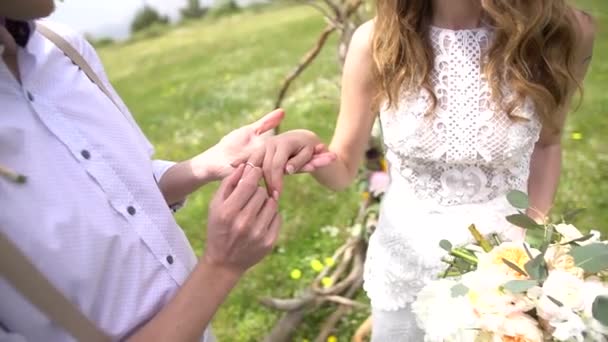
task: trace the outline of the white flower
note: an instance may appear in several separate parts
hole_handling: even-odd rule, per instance
[[[555,226],[555,230],[563,236],[560,242],[563,243],[571,241],[577,239],[581,238],[584,236],[574,225],[568,224],[559,224]],[[588,245],[588,244],[600,242],[601,234],[597,231],[593,230],[589,233],[593,236],[585,241],[578,242],[579,245]]]
[[[502,286],[508,281],[514,279],[503,272],[494,268],[490,268],[484,271],[478,271],[465,274],[462,278],[462,283],[469,289],[468,296],[470,303],[478,317],[478,324],[479,328],[485,331],[494,332],[500,331],[504,325],[506,320],[514,315],[520,315],[534,308],[534,302],[528,298],[523,294],[514,295],[502,290]]]
[[[462,341],[458,337],[466,331],[474,328],[475,318],[474,312],[466,296],[453,297],[451,289],[457,284],[454,280],[441,279],[436,281],[431,282],[420,291],[415,302],[412,305],[412,311],[416,314],[419,327],[426,332],[425,340],[427,342]]]
[[[535,342],[543,342],[543,334],[538,325],[537,321],[525,314],[520,314],[518,315],[513,315],[505,318],[504,322],[500,330],[495,333],[502,338],[494,340],[501,341],[505,340],[501,336],[506,336],[517,339],[518,341]]]
[[[580,316],[585,307],[585,300],[583,290],[584,281],[567,271],[557,269],[550,272],[548,277],[542,287],[542,292],[537,304],[537,311],[539,316],[547,321],[550,326],[554,328],[553,336],[560,341],[572,340],[579,341],[583,341],[583,333],[586,329],[585,323]],[[558,301],[561,305],[559,305],[554,301]]]
[[[562,303],[567,308],[575,312],[582,311],[585,303],[582,291],[583,289],[583,281],[574,275],[564,270],[552,270],[542,286],[542,294],[540,299],[544,304],[548,303],[545,299],[552,298]],[[552,310],[547,310],[550,306],[545,307],[541,307],[541,311],[554,311]],[[550,317],[542,317],[550,321]],[[552,306],[557,306],[554,302]]]
[[[505,264],[504,259],[516,265],[523,270],[526,264],[530,259],[523,242],[505,242],[494,248],[488,253],[478,255],[478,271],[497,271],[509,276],[513,279],[514,277],[520,279],[526,278],[527,277]],[[528,246],[528,250],[533,257],[536,257],[541,252]]]
[[[583,234],[574,226],[575,225],[562,223],[563,224],[559,224],[555,225],[555,230],[562,235],[562,241],[560,242],[565,242],[574,240],[583,237]]]
[[[584,340],[583,332],[587,331],[586,330],[586,326],[583,321],[581,317],[571,311],[566,311],[567,315],[566,319],[561,321],[553,321],[549,322],[551,326],[555,329],[552,335],[555,338],[560,341],[572,341],[583,342]]]

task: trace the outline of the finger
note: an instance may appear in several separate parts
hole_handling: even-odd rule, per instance
[[[309,173],[314,171],[319,168],[327,166],[335,161],[338,157],[333,153],[324,153],[320,155],[313,156],[312,159],[298,170],[299,173]]]
[[[327,146],[325,144],[321,143],[315,146],[315,154],[319,154],[324,152],[328,152]]]
[[[225,178],[222,182],[218,191],[221,195],[221,199],[225,200],[232,194],[234,190],[237,186],[244,172],[245,166],[244,164],[240,164],[233,172],[230,176]]]
[[[241,179],[232,193],[228,197],[225,202],[225,205],[232,207],[238,210],[242,209],[249,201],[252,196],[256,193],[259,182],[262,176],[262,170],[259,168],[253,168],[248,165],[245,168]]]
[[[250,154],[246,162],[247,163],[261,168],[263,166],[263,162],[266,151],[266,146],[263,146],[259,148],[256,148],[254,152]]]
[[[257,218],[255,226],[255,235],[261,237],[266,235],[271,224],[273,220],[277,213],[278,203],[272,198],[268,198],[259,212]]]
[[[282,219],[280,214],[276,213],[270,225],[266,234],[265,241],[265,243],[267,247],[272,248],[275,244],[278,238],[280,230],[280,228],[282,224]]]
[[[272,185],[274,190],[279,194],[283,191],[283,178],[285,173],[285,169],[290,155],[289,151],[284,147],[278,146],[273,159],[271,172],[272,174]],[[274,199],[278,200],[278,196]]]
[[[251,153],[243,153],[239,155],[229,164],[234,168],[237,167],[239,165],[246,163],[250,157]]]
[[[310,162],[313,156],[314,149],[310,147],[306,146],[300,150],[296,155],[291,158],[286,162],[285,170],[288,174],[292,174],[301,169],[305,165]]]
[[[248,222],[251,222],[252,226],[257,225],[257,221],[258,215],[260,211],[267,201],[268,197],[266,190],[262,187],[258,187],[255,193],[246,204],[239,215]]]
[[[300,173],[310,173],[315,171],[317,169],[311,164],[306,164],[297,172]]]
[[[322,154],[313,156],[313,157],[310,162],[310,163],[316,167],[323,167],[328,165],[335,161],[337,159],[337,155],[335,153],[331,152],[327,152]]]
[[[277,199],[278,195],[278,191],[276,187],[274,182],[272,169],[274,156],[276,150],[276,146],[271,142],[266,143],[266,151],[263,160],[262,168],[263,168],[264,177],[267,187],[269,195],[276,199]]]
[[[279,108],[267,114],[263,117],[254,123],[253,124],[254,131],[256,135],[260,135],[270,130],[276,128],[280,124],[283,119],[285,115],[283,109]]]

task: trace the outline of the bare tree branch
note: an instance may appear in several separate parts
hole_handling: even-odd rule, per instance
[[[293,80],[299,76],[311,63],[319,53],[325,44],[330,34],[336,30],[335,26],[331,25],[328,25],[321,34],[317,40],[316,45],[310,50],[309,50],[296,67],[285,79],[282,86],[277,99],[275,103],[275,108],[279,108],[282,103],[286,93]]]

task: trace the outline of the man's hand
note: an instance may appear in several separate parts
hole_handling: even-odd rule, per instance
[[[277,211],[278,207],[277,203],[274,199],[269,197],[266,190],[258,185],[262,177],[262,169],[241,165],[231,175],[223,181],[210,206],[207,234],[207,246],[203,260],[207,264],[222,268],[239,275],[257,263],[270,252],[278,236],[281,220],[280,216]]]
[[[128,342],[167,341],[200,341],[204,331],[221,304],[246,271],[262,259],[272,248],[278,236],[281,220],[277,212],[277,202],[267,196],[266,191],[258,186],[262,173],[261,169],[241,166],[223,181],[211,204],[207,232],[208,237],[205,253],[184,284],[180,287],[175,296],[149,321],[130,336]]]

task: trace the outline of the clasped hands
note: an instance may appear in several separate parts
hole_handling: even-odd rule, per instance
[[[266,134],[280,124],[285,115],[282,109],[278,109],[269,113],[254,123],[244,126],[229,133],[216,145],[194,159],[199,158],[201,164],[205,163],[207,168],[216,180],[221,180],[232,174],[239,165],[245,164],[262,169],[263,175],[269,195],[277,201],[283,189],[283,178],[285,174],[310,173],[333,162],[336,158],[313,132],[306,130],[292,130],[276,136],[270,136]]]

